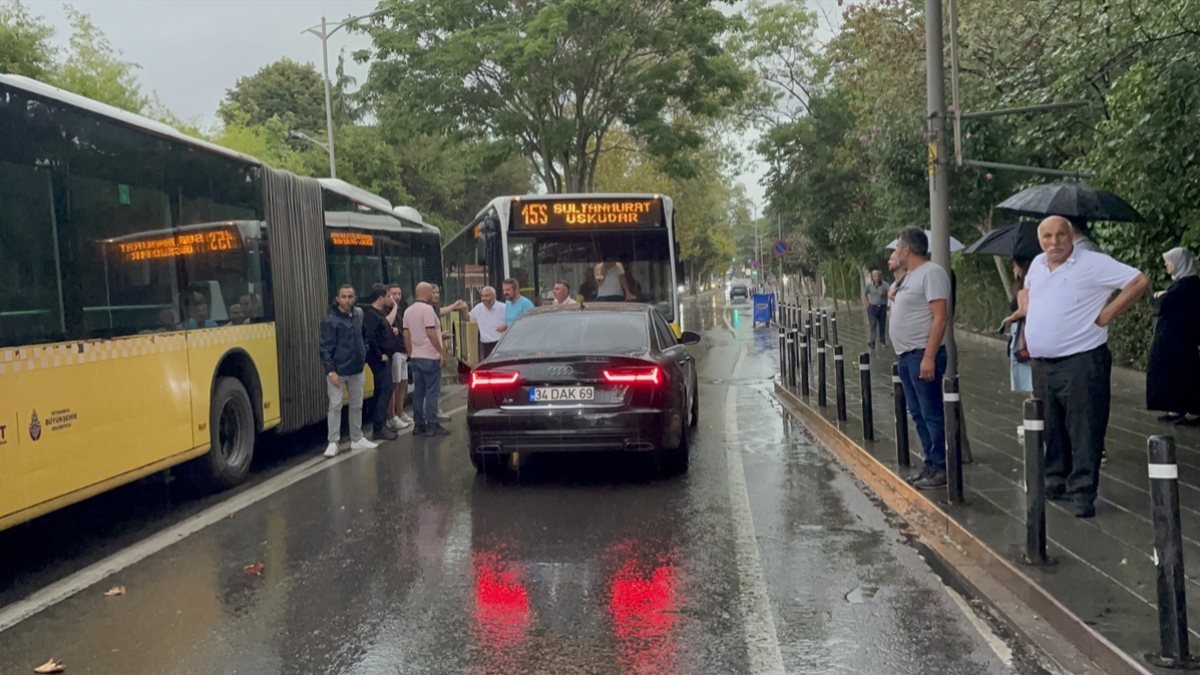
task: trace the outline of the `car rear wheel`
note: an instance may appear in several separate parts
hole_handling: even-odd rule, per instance
[[[686,473],[688,469],[690,454],[690,426],[683,424],[678,445],[673,448],[665,448],[659,451],[657,461],[659,471],[665,475],[680,475]]]
[[[699,406],[698,401],[698,382],[693,382],[693,396],[691,406],[689,427],[693,429],[697,428],[698,424],[698,410]]]
[[[479,475],[493,476],[501,474],[505,466],[508,462],[508,455],[492,454],[486,454],[471,450],[470,453],[470,460]]]
[[[216,383],[210,408],[210,448],[208,453],[197,461],[198,477],[204,485],[217,489],[226,489],[240,484],[248,474],[253,455],[256,429],[250,398],[240,381],[231,377],[221,377]]]

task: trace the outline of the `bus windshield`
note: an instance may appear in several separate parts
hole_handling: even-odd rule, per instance
[[[631,300],[652,304],[668,317],[672,315],[671,259],[669,238],[666,229],[636,231],[510,233],[508,241],[509,269],[512,277],[518,281],[525,296],[540,299],[542,305],[551,301],[554,284],[561,280],[568,284],[571,295],[584,301],[618,301]]]

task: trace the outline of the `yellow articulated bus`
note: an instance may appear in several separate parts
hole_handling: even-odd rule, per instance
[[[351,283],[361,290],[376,282],[399,283],[410,296],[417,281],[441,279],[440,235],[415,212],[337,180],[302,178],[266,167],[254,158],[186,136],[165,125],[19,76],[0,75],[0,274],[0,530],[189,459],[199,475],[216,487],[231,486],[246,478],[258,434],[266,430],[291,431],[325,419],[325,379],[319,360],[319,326],[337,285]]]
[[[675,235],[676,211],[671,197],[653,194],[597,193],[509,196],[493,199],[464,229],[444,246],[447,297],[466,298],[476,303],[481,286],[493,285],[499,294],[502,279],[513,278],[536,305],[551,302],[554,283],[565,280],[578,301],[585,302],[609,299],[629,299],[654,305],[679,335],[678,246]],[[623,281],[601,271],[612,267],[619,262]]]

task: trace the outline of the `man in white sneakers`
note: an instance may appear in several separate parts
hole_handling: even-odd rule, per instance
[[[404,350],[402,332],[403,328],[402,324],[403,314],[406,308],[401,287],[397,284],[391,284],[388,288],[388,293],[392,300],[392,309],[388,316],[393,332],[399,339],[401,351],[394,353],[391,360],[392,368],[393,394],[391,404],[391,415],[387,424],[392,429],[398,431],[412,426],[413,419],[404,412],[405,402],[408,394],[409,382],[408,355]]]
[[[344,391],[349,394],[349,422],[352,449],[372,449],[378,446],[364,437],[362,430],[362,416],[365,375],[366,344],[362,311],[356,307],[356,294],[354,288],[348,284],[340,287],[334,303],[330,306],[326,317],[320,325],[320,357],[327,379],[328,410],[327,419],[328,429],[326,457],[335,457],[339,451],[342,400]]]

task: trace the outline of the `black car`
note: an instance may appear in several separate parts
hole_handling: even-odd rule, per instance
[[[735,283],[731,286],[730,293],[730,302],[737,302],[739,299],[745,301],[749,300],[749,289],[746,284]]]
[[[659,452],[666,470],[682,473],[688,468],[689,435],[697,423],[698,393],[695,361],[683,345],[699,343],[699,336],[686,330],[678,340],[660,313],[645,304],[589,303],[529,310],[507,330],[490,356],[470,372],[467,421],[471,461],[479,473],[489,473],[504,467],[511,452],[642,451]]]

